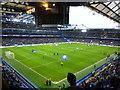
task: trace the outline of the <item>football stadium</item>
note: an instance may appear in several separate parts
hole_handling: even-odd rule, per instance
[[[1,7],[0,8],[1,12],[0,18],[1,16],[1,41],[0,65],[1,73],[0,88],[3,90],[25,89],[26,90],[70,90],[93,89],[112,89],[116,88],[118,90],[120,89],[120,1],[118,0],[112,1],[108,0],[104,0],[103,2],[90,0],[85,2],[60,2],[59,0],[55,2],[40,1],[42,2],[29,2],[17,1],[13,2],[1,1],[0,3]]]

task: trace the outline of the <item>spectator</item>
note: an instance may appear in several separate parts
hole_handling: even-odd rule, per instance
[[[82,88],[76,85],[76,76],[74,74],[70,73],[68,73],[67,78],[67,80],[70,84],[71,85],[63,90],[81,90]]]
[[[63,82],[63,90],[65,87],[65,82]]]
[[[49,80],[47,78],[46,83],[47,87],[48,86]]]
[[[51,85],[51,77],[49,80],[49,85]]]

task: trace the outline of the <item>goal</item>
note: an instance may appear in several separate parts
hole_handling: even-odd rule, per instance
[[[10,51],[6,51],[5,54],[5,56],[9,59],[14,59],[14,53]]]

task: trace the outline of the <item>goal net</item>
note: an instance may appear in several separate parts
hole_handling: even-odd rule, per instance
[[[6,51],[5,54],[5,56],[9,59],[14,59],[14,53],[10,51]]]

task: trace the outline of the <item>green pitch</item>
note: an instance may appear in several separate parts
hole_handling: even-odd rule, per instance
[[[89,47],[85,44],[76,43],[72,43],[72,45],[70,45],[67,43],[65,44],[60,44],[57,46],[53,45],[55,44],[47,45],[28,46],[20,47],[15,47],[3,48],[2,51],[2,55],[5,60],[16,69],[23,75],[33,83],[37,86],[40,87],[46,88],[47,87],[56,87],[62,83],[64,81],[68,84],[65,78],[66,78],[68,72],[70,72],[76,74],[78,80],[84,76],[85,75],[89,73],[94,69],[92,65],[97,64],[97,68],[98,67],[107,61],[104,59],[107,55],[105,53],[113,55],[112,54],[119,48],[115,47],[101,46],[96,45],[92,45]],[[7,57],[5,55],[5,51],[9,51],[14,52],[15,59],[7,59]],[[50,77],[53,83],[52,86],[45,86],[45,82],[47,78],[48,80]],[[68,56],[68,60],[63,60],[63,66],[61,66],[61,55],[66,55]],[[37,52],[30,52],[33,50],[37,50]],[[58,55],[54,55],[54,53],[58,53]],[[100,60],[100,64],[95,62],[99,62]],[[77,48],[79,49],[76,49]],[[88,67],[90,68],[87,68]]]

